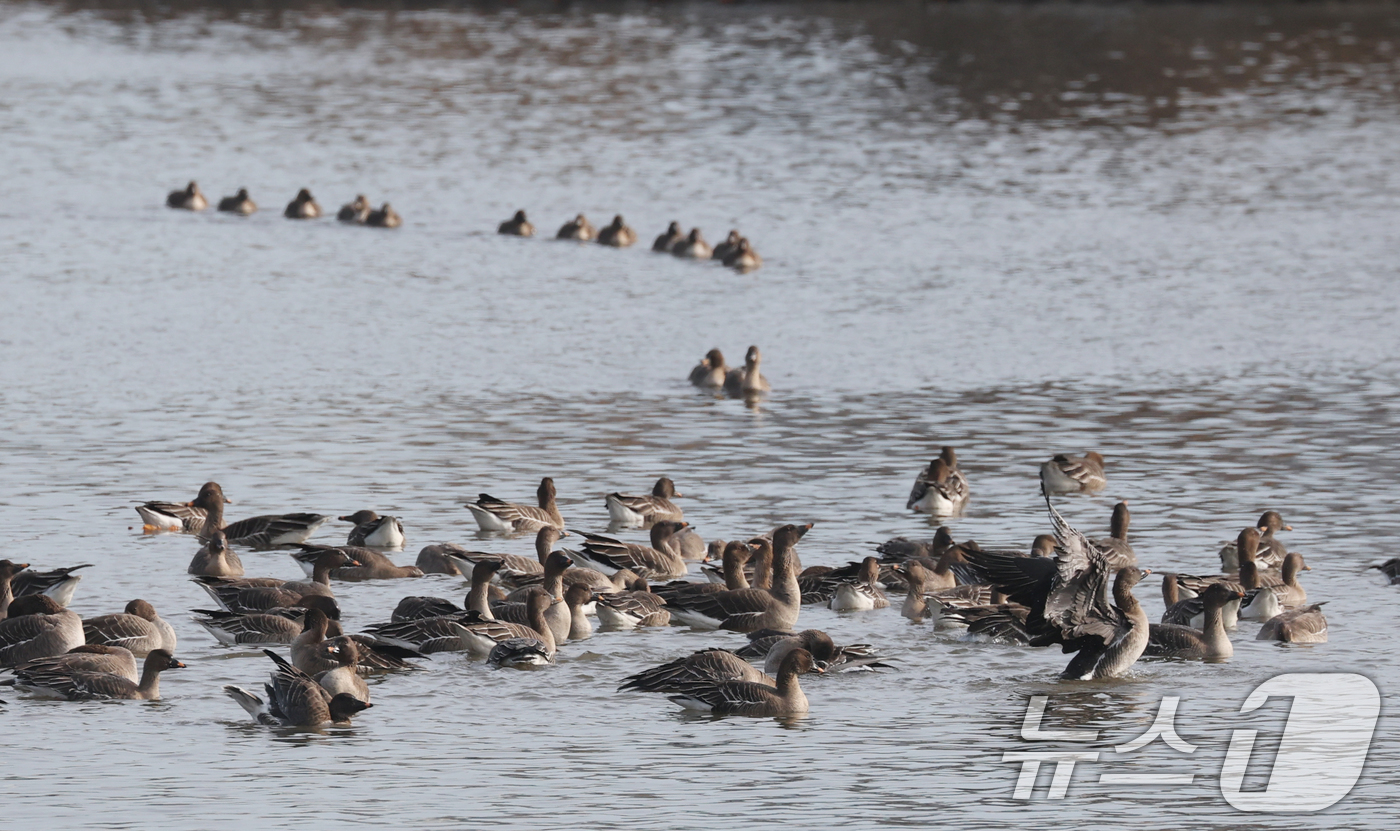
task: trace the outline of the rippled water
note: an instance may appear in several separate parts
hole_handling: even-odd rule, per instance
[[[1391,7],[584,4],[407,9],[0,3],[0,128],[7,160],[0,214],[1,555],[48,567],[92,562],[72,606],[90,616],[144,596],[177,622],[186,669],[166,675],[159,704],[50,703],[6,697],[5,818],[17,826],[257,827],[336,823],[440,827],[487,821],[498,827],[1000,826],[1010,823],[1390,827],[1400,742],[1383,717],[1360,785],[1321,816],[1241,816],[1224,804],[1216,778],[1232,729],[1261,723],[1235,714],[1251,689],[1281,671],[1358,670],[1390,688],[1396,595],[1363,566],[1396,552],[1397,294],[1400,15]],[[190,497],[204,479],[218,478],[242,515],[297,510],[401,513],[410,539],[401,563],[435,540],[528,554],[529,540],[478,540],[462,503],[481,491],[524,500],[552,474],[571,526],[602,528],[604,494],[674,477],[689,520],[707,537],[730,538],[792,520],[817,523],[801,548],[806,564],[847,562],[893,534],[931,534],[928,520],[900,511],[914,472],[942,442],[958,446],[974,496],[954,535],[1016,546],[1047,528],[1033,473],[1048,453],[1095,448],[1107,455],[1110,485],[1101,497],[1062,500],[1071,522],[1101,532],[1114,500],[1130,499],[1139,558],[1154,569],[1213,571],[1217,544],[1270,506],[1295,526],[1286,542],[1309,557],[1308,597],[1329,600],[1330,643],[1296,648],[1257,643],[1244,623],[1230,664],[1146,663],[1117,683],[1057,683],[1060,653],[959,643],[886,611],[844,616],[808,606],[800,623],[882,647],[901,669],[806,681],[813,712],[797,722],[686,717],[661,697],[614,694],[621,677],[689,650],[743,639],[683,629],[597,634],[544,673],[493,672],[446,654],[426,672],[377,682],[374,708],[347,729],[285,734],[252,725],[219,687],[260,683],[267,660],[214,645],[182,612],[209,603],[185,578],[192,538],[140,535],[133,503]],[[646,242],[674,218],[716,240],[737,225],[767,260],[752,276],[636,251],[496,237],[493,225],[523,206],[546,233],[581,209],[597,222],[621,211]],[[1104,730],[1105,762],[1082,766],[1065,801],[1011,799],[1026,698],[1047,693],[1053,722]],[[683,377],[711,345],[735,358],[758,342],[775,394],[756,407],[694,394]],[[305,185],[331,210],[360,192],[392,201],[407,223],[394,233],[280,219],[280,207]],[[351,627],[381,621],[403,594],[462,595],[460,578],[337,585]],[[1144,731],[1164,694],[1182,696],[1179,732],[1202,749],[1189,758],[1159,745],[1116,761],[1110,747]],[[195,177],[213,200],[246,185],[264,210],[248,219],[165,210],[163,195]],[[1192,786],[1098,786],[1108,771],[1197,773]],[[249,575],[299,575],[285,554],[246,554]],[[1155,585],[1138,592],[1158,612]]]

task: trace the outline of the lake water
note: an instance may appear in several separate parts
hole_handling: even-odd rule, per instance
[[[3,697],[10,748],[0,766],[5,827],[256,828],[295,826],[598,828],[990,826],[1392,827],[1400,740],[1384,713],[1357,789],[1321,815],[1238,814],[1223,801],[1217,777],[1234,728],[1280,729],[1286,701],[1240,717],[1248,692],[1280,672],[1364,672],[1386,693],[1395,683],[1396,593],[1364,566],[1396,553],[1400,207],[1400,13],[1390,6],[765,4],[487,4],[383,11],[367,6],[0,2],[0,284],[5,302],[0,334],[0,555],[46,568],[90,562],[72,606],[88,617],[145,596],[178,625],[186,668],[166,675],[159,704],[60,703]],[[1102,451],[1110,483],[1102,495],[1059,500],[1071,523],[1103,533],[1114,501],[1129,499],[1139,560],[1153,569],[1213,572],[1218,544],[1271,507],[1294,525],[1285,542],[1309,558],[1308,598],[1328,601],[1329,644],[1288,648],[1256,641],[1243,623],[1229,664],[1141,663],[1120,682],[1058,683],[1061,653],[957,642],[886,611],[845,615],[807,606],[799,624],[881,647],[899,670],[804,680],[812,713],[799,721],[690,718],[661,697],[614,693],[623,676],[695,649],[744,639],[680,628],[594,635],[542,673],[499,672],[444,654],[426,672],[376,681],[374,707],[349,728],[287,733],[253,725],[220,686],[258,687],[271,664],[256,652],[217,647],[185,614],[210,602],[185,576],[193,538],[141,535],[134,503],[191,497],[211,477],[234,499],[229,518],[302,509],[336,515],[367,507],[405,518],[408,562],[429,541],[529,554],[530,540],[479,539],[463,503],[482,491],[527,502],[542,475],[554,476],[570,526],[602,530],[604,494],[674,478],[688,519],[704,536],[730,539],[784,522],[816,522],[800,548],[805,564],[844,564],[893,534],[931,535],[933,524],[901,510],[914,474],[946,442],[958,448],[974,497],[954,536],[1018,547],[1048,528],[1034,470],[1052,452]],[[1102,730],[1102,761],[1080,765],[1066,799],[1012,799],[1027,697],[1044,694],[1051,723]],[[684,377],[713,345],[734,361],[759,343],[774,393],[755,407],[694,393]],[[752,275],[650,253],[648,242],[674,218],[716,242],[737,226],[767,261]],[[280,208],[305,186],[331,211],[362,192],[404,214],[399,231],[284,221]],[[403,594],[463,595],[459,577],[336,586],[350,628],[382,621]],[[579,210],[601,225],[622,212],[644,243],[625,251],[545,240]],[[246,186],[263,209],[248,219],[167,210],[163,197],[193,177],[213,201]],[[1145,731],[1163,695],[1181,696],[1178,732],[1201,749],[1189,757],[1159,744],[1118,759],[1111,748]],[[1100,786],[1101,772],[1196,773],[1193,785]],[[289,556],[245,553],[249,576],[298,576]],[[500,238],[495,225],[524,207],[544,238]],[[1155,617],[1162,603],[1152,578],[1137,591]],[[349,526],[331,523],[315,539],[337,543]]]

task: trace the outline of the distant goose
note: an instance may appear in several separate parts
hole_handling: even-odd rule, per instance
[[[581,212],[572,220],[564,224],[556,234],[556,239],[565,240],[592,241],[596,236],[596,231],[594,227]]]
[[[159,616],[152,604],[145,600],[137,599],[126,604],[124,613],[99,616],[83,620],[82,625],[87,644],[119,646],[129,650],[139,658],[156,649],[163,649],[174,654],[177,638],[173,627]]]
[[[652,250],[659,253],[670,253],[676,244],[685,238],[685,236],[678,222],[673,221],[669,225],[666,231],[664,232],[655,239]]]
[[[688,524],[664,519],[650,528],[651,546],[623,542],[607,536],[574,531],[582,538],[580,550],[570,552],[580,564],[610,576],[623,568],[649,580],[662,580],[683,577],[688,571],[686,561],[676,553],[662,549],[661,542]]]
[[[359,546],[342,546],[338,547],[301,544],[296,544],[297,551],[292,553],[293,558],[312,576],[317,563],[326,552],[341,551],[353,562],[336,568],[330,572],[330,578],[348,582],[362,582],[370,580],[413,578],[423,577],[424,573],[415,566],[399,566],[382,553],[373,549]]]
[[[798,675],[812,671],[822,672],[821,668],[814,668],[812,655],[804,649],[796,649],[787,655],[780,667],[775,685],[747,681],[727,680],[700,680],[684,682],[670,699],[686,709],[708,712],[718,715],[771,716],[798,715],[808,712],[808,701],[798,682]]]
[[[195,181],[190,181],[185,189],[170,192],[167,198],[167,207],[195,211],[203,211],[207,206],[207,201]]]
[[[698,228],[693,228],[686,237],[674,243],[671,248],[671,252],[674,256],[682,258],[706,260],[712,256],[712,249],[704,240]]]
[[[790,629],[796,621],[801,609],[801,594],[794,568],[793,549],[800,535],[796,526],[785,525],[774,531],[772,589],[754,588],[711,593],[682,598],[668,604],[674,621],[700,628],[720,628],[741,632],[748,632],[760,629]]]
[[[964,474],[959,470],[955,451],[952,447],[944,446],[939,457],[933,460],[917,477],[905,508],[938,516],[952,516],[961,512],[968,502],[970,490]]]
[[[277,578],[229,578],[197,577],[193,578],[224,610],[238,612],[261,612],[270,609],[296,606],[305,597],[311,595],[334,597],[329,583],[331,570],[358,562],[338,549],[327,549],[319,553],[310,581],[283,581]]]
[[[528,221],[524,210],[519,210],[514,214],[513,218],[501,223],[498,228],[498,233],[504,235],[510,235],[524,237],[529,237],[535,235],[535,227]]]
[[[775,686],[776,680],[756,668],[745,659],[731,651],[720,648],[706,648],[624,678],[617,691],[664,692],[678,692],[683,684],[696,681],[725,681],[730,680],[760,683]]]
[[[620,248],[629,247],[636,242],[637,236],[634,230],[625,225],[622,215],[616,215],[610,224],[597,233],[597,242],[601,244]]]
[[[696,367],[692,369],[689,378],[692,385],[705,389],[719,389],[723,387],[729,370],[721,351],[716,348],[709,351]]]
[[[134,682],[139,680],[138,667],[135,657],[130,651],[122,647],[84,644],[60,655],[37,659],[18,666],[15,670],[39,670],[65,673],[84,672],[107,673],[118,675]]]
[[[54,599],[60,606],[67,606],[71,601],[77,585],[82,579],[82,575],[73,573],[81,569],[92,567],[91,563],[77,566],[61,568],[45,571],[22,570],[12,578],[12,591],[14,597],[42,594]]]
[[[236,195],[222,198],[218,204],[217,211],[233,213],[246,216],[256,212],[257,206],[250,197],[247,188],[240,188]]]
[[[736,229],[732,229],[727,236],[725,240],[715,245],[710,259],[722,262],[733,253],[737,250],[741,236]]]
[[[723,258],[724,265],[742,273],[749,273],[762,267],[763,262],[762,258],[754,248],[748,239],[741,238],[733,251]]]
[[[71,700],[103,700],[107,699],[156,700],[160,699],[159,676],[163,670],[186,667],[167,650],[155,649],[146,656],[139,684],[122,674],[96,671],[69,671],[48,667],[16,671],[16,688],[26,692]]]
[[[229,685],[224,686],[223,690],[259,723],[272,726],[318,727],[328,723],[348,724],[354,715],[374,705],[344,693],[332,696],[310,676],[297,669],[270,649],[263,652],[278,666],[265,686],[268,702],[240,687]]]
[[[1218,661],[1230,658],[1233,654],[1233,647],[1226,633],[1223,617],[1223,609],[1229,603],[1240,599],[1244,593],[1220,584],[1214,584],[1201,595],[1203,606],[1204,626],[1201,631],[1188,626],[1169,624],[1150,624],[1148,644],[1143,654],[1147,656],[1184,658],[1194,660]]]
[[[81,618],[75,613],[60,606],[55,600],[45,595],[28,595],[14,599],[10,604],[6,618],[0,621],[0,667],[12,666],[34,660],[59,655],[85,643]]]
[[[1321,610],[1322,602],[1303,608],[1284,611],[1267,621],[1260,630],[1256,640],[1273,640],[1290,643],[1321,643],[1327,641],[1327,622]]]
[[[243,576],[245,572],[241,559],[228,545],[224,532],[220,530],[214,530],[204,544],[195,555],[187,569],[187,574],[208,576],[236,578]]]
[[[649,495],[624,495],[620,493],[611,493],[604,498],[612,523],[630,525],[642,525],[662,520],[683,520],[683,510],[670,500],[682,496],[676,492],[673,481],[666,477],[660,477]]]
[[[1292,530],[1291,526],[1285,525],[1281,516],[1277,511],[1270,510],[1263,513],[1255,526],[1259,533],[1259,545],[1255,560],[1262,568],[1276,568],[1280,566],[1288,552],[1285,546],[1273,536],[1276,532],[1282,530]],[[1238,540],[1226,544],[1219,552],[1223,572],[1237,572],[1240,567]]]
[[[557,506],[557,492],[552,478],[545,476],[537,490],[538,507],[505,502],[483,493],[475,503],[468,503],[466,507],[473,515],[482,531],[506,533],[534,533],[547,524],[563,529],[565,524]]]
[[[223,529],[228,544],[237,544],[262,549],[288,544],[303,542],[329,518],[318,514],[302,513],[257,516],[225,525],[223,518],[223,506],[230,503],[217,483],[211,481],[202,486],[196,498],[187,504],[148,502],[135,508],[143,520],[145,530],[157,531],[174,530],[210,536],[206,530]]]
[[[1101,489],[1106,485],[1103,456],[1091,450],[1080,457],[1059,454],[1041,465],[1040,475],[1043,486],[1051,493],[1093,492]]]
[[[402,217],[386,201],[379,209],[371,211],[366,218],[365,224],[370,227],[397,228],[402,225]]]
[[[320,218],[321,210],[308,189],[303,188],[298,193],[294,200],[288,204],[284,212],[285,217],[291,219],[305,219]]]
[[[351,546],[364,546],[401,549],[404,545],[405,540],[402,523],[398,517],[382,516],[371,510],[361,510],[352,514],[338,517],[340,521],[353,523],[355,527],[349,533],[346,545]]]
[[[843,582],[839,585],[828,606],[835,611],[863,611],[886,608],[891,604],[877,585],[880,571],[880,564],[875,557],[866,557],[862,563],[859,577],[855,580]]]
[[[651,593],[645,579],[639,577],[624,591],[595,594],[597,618],[603,625],[616,629],[630,629],[640,627],[670,625],[671,618],[666,601],[658,595]]]
[[[361,194],[356,196],[353,201],[342,206],[337,215],[337,220],[341,222],[363,224],[368,220],[372,207],[367,197]]]
[[[760,368],[761,354],[758,346],[750,346],[747,351],[744,367],[730,369],[726,377],[724,388],[726,394],[733,397],[741,397],[749,395],[768,393],[771,389],[770,383],[763,376]]]

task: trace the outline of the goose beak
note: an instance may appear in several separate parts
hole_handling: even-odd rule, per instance
[[[1283,530],[1292,531],[1293,529],[1291,525],[1285,525],[1284,527],[1283,525]]]

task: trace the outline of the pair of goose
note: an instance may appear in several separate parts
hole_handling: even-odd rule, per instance
[[[386,202],[378,209],[374,209],[365,195],[359,194],[353,201],[342,206],[337,215],[337,220],[344,223],[365,225],[371,227],[396,228],[402,225],[402,217]]]
[[[744,397],[764,394],[771,391],[771,386],[760,370],[761,354],[758,346],[751,346],[747,349],[744,367],[731,368],[727,366],[722,352],[717,348],[710,350],[690,373],[689,379],[693,386],[708,390],[720,390],[732,397]]]
[[[927,513],[937,516],[952,516],[961,512],[968,502],[970,491],[967,479],[959,467],[955,449],[949,446],[943,446],[940,453],[917,477],[906,505],[906,509]]]
[[[174,209],[201,211],[207,208],[208,202],[195,181],[190,181],[186,188],[170,192],[167,197],[167,206]],[[257,206],[250,197],[246,188],[240,188],[234,196],[222,197],[217,206],[218,211],[246,216],[256,212]]]
[[[580,213],[572,220],[565,223],[556,234],[557,240],[595,241],[602,245],[619,248],[629,247],[637,242],[637,234],[631,227],[627,226],[621,214],[615,216],[610,224],[599,231],[588,221],[584,214]],[[521,210],[511,222],[524,222],[524,214]],[[501,233],[511,233],[505,230],[509,223],[502,225]],[[515,234],[522,236],[530,236],[533,232],[532,226],[529,234]]]

